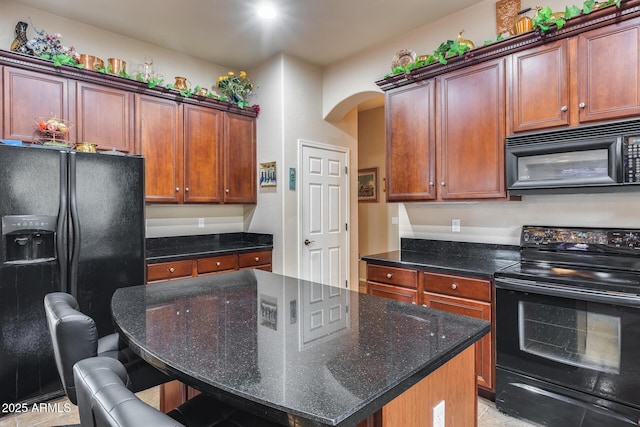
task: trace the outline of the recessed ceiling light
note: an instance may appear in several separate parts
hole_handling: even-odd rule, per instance
[[[275,9],[272,5],[268,4],[263,4],[259,6],[258,7],[257,12],[259,17],[263,19],[273,19],[277,14],[277,13]]]

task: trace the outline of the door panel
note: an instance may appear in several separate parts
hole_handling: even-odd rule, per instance
[[[348,197],[347,184],[348,180],[345,170],[347,159],[346,152],[323,147],[303,145],[302,150],[301,205],[301,240],[303,241],[301,255],[301,277],[314,282],[343,287],[347,282],[348,273],[347,228],[346,230]]]

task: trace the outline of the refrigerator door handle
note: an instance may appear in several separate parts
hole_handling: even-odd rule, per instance
[[[60,157],[59,161],[60,167],[60,182],[59,205],[59,209],[56,228],[56,245],[57,257],[60,274],[60,284],[62,292],[68,292],[68,271],[67,254],[64,237],[65,227],[67,220],[68,192],[68,183],[67,179],[68,173],[68,163],[67,152],[60,151]]]
[[[70,277],[69,283],[70,287],[69,291],[73,296],[77,298],[78,284],[78,269],[80,252],[81,234],[77,203],[76,178],[76,153],[70,151],[69,156],[69,200],[72,235],[72,247],[70,269],[69,273]]]

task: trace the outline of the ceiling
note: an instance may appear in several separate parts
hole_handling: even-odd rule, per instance
[[[278,53],[287,53],[321,66],[342,60],[358,52],[479,2],[473,0],[269,0],[279,11],[278,16],[270,21],[260,21],[254,11],[261,0],[164,0],[157,2],[122,0],[15,0],[15,2],[153,44],[182,52],[224,66],[240,69],[250,68]]]

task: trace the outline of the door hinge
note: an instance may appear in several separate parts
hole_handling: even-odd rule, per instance
[[[348,174],[348,168],[349,167],[345,166],[345,175]]]
[[[345,287],[348,288],[348,280],[345,280]]]
[[[348,231],[348,225],[349,224],[345,223],[345,231]]]

